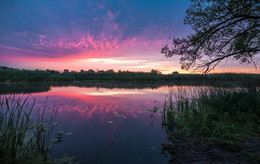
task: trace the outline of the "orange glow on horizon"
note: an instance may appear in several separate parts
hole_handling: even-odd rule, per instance
[[[69,69],[69,71],[76,71],[92,69],[95,70],[107,70],[112,69],[115,71],[122,70],[120,71],[145,72],[149,72],[153,69],[157,69],[164,74],[170,74],[176,71],[182,74],[200,74],[204,72],[193,72],[193,70],[184,70],[180,69],[180,64],[176,61],[170,59],[166,59],[162,56],[158,56],[158,60],[147,60],[145,56],[141,58],[130,57],[131,53],[127,55],[120,57],[120,51],[116,50],[106,51],[100,51],[92,50],[94,51],[82,52],[77,55],[69,55],[62,57],[57,58],[53,58],[43,57],[44,58],[25,56],[16,57],[12,56],[8,56],[2,60],[8,63],[13,63],[14,66],[6,65],[14,68],[25,69],[29,69],[33,70],[37,69],[44,70],[48,69],[60,71],[61,73],[65,69]],[[227,66],[218,66],[212,71],[209,73],[245,73],[260,74],[260,70],[255,68],[251,65],[233,65]]]

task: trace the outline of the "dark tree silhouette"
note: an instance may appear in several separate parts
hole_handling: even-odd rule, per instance
[[[162,48],[161,52],[167,57],[180,56],[180,63],[182,64],[182,68],[187,70],[194,66],[196,71],[197,69],[206,73],[210,71],[221,61],[231,59],[238,61],[241,63],[252,63],[256,66],[253,59],[256,55],[259,55],[260,47],[260,26],[259,22],[260,18],[260,9],[259,0],[192,0],[192,4],[186,11],[187,14],[184,23],[189,25],[194,29],[195,33],[181,39],[177,38],[173,38],[173,47],[166,46]]]

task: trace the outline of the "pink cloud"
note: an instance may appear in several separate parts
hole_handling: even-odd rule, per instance
[[[39,38],[43,38],[42,39],[46,38],[46,35],[44,35],[40,34],[39,37]]]
[[[103,3],[99,3],[99,2],[95,5],[97,5],[98,9],[100,9],[100,10],[104,8],[105,5]]]
[[[94,40],[94,36],[90,36],[88,33],[87,38],[87,40],[96,50],[98,46],[97,44]]]
[[[108,10],[108,14],[107,14],[109,19],[111,20],[115,18],[115,17],[119,15],[119,11],[115,12],[114,12],[110,10]]]

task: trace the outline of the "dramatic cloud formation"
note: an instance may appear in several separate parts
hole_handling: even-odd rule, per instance
[[[183,26],[183,20],[185,16],[185,10],[190,4],[189,0],[167,0],[163,1],[157,0],[133,0],[125,1],[113,0],[109,1],[103,0],[77,0],[73,1],[65,0],[43,0],[39,1],[31,0],[8,0],[0,2],[0,65],[3,65],[20,68],[38,69],[57,69],[61,71],[66,68],[74,70],[87,69],[105,69],[147,71],[156,68],[165,72],[171,72],[179,69],[178,59],[166,59],[160,52],[161,47],[170,42],[173,37],[183,37],[190,33],[191,29],[187,26]]]

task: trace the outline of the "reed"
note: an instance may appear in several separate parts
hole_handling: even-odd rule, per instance
[[[178,94],[170,93],[166,99],[164,104],[162,120],[163,120],[163,124],[169,131],[178,130],[184,131],[187,135],[191,135],[197,137],[201,137],[213,142],[222,144],[226,144],[235,146],[248,137],[260,132],[260,94],[259,90],[250,88],[235,88],[231,89],[217,88],[213,88],[209,89],[201,89],[195,92],[188,92],[192,94],[187,94],[183,89],[176,93]]]
[[[48,163],[48,153],[51,146],[51,139],[54,127],[55,127],[54,120],[57,112],[56,107],[50,108],[47,106],[45,101],[43,106],[36,104],[36,100],[29,100],[29,96],[0,96],[0,159],[0,163]],[[46,113],[48,109],[48,114]]]

